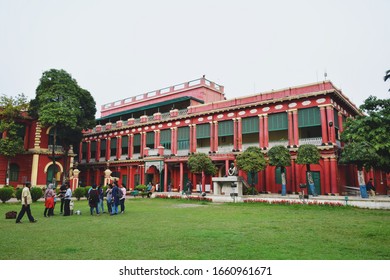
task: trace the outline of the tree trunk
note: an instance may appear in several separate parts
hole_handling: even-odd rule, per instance
[[[7,164],[6,179],[6,185],[9,185],[10,169],[10,158],[7,157]]]
[[[310,189],[313,196],[317,196],[315,189],[315,187],[314,182],[312,178],[312,174],[310,168],[310,164],[306,164],[307,170],[307,184],[308,184]]]
[[[361,197],[364,198],[368,198],[368,192],[367,194],[366,184],[364,178],[364,174],[361,167],[360,169],[358,166],[358,170],[357,172],[359,185],[360,189]]]
[[[281,194],[282,196],[286,196],[286,180],[285,171],[285,167],[280,167],[281,169],[281,175],[282,189]]]
[[[205,174],[203,170],[202,172],[202,183],[201,181],[202,187],[202,192],[205,192]]]

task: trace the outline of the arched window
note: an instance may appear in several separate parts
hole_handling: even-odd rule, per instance
[[[10,169],[9,180],[15,182],[19,181],[18,180],[19,174],[19,166],[16,164],[12,163],[11,165],[10,163]]]

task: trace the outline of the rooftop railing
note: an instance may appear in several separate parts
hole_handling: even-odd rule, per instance
[[[187,82],[182,83],[156,90],[123,99],[108,103],[102,105],[101,109],[102,113],[103,111],[129,104],[130,103],[142,101],[153,98],[157,96],[161,96],[185,89],[189,89],[201,85],[205,85],[218,91],[223,93],[224,87],[206,79],[206,78],[202,77],[202,78],[197,79]]]

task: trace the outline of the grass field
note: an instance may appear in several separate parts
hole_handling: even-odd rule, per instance
[[[367,259],[382,260],[390,260],[390,211],[359,209],[350,207],[296,206],[231,203],[221,204],[159,199],[126,199],[126,210],[124,214],[113,216],[106,214],[98,216],[90,216],[86,200],[75,202],[75,210],[81,210],[83,215],[66,217],[58,215],[59,204],[57,204],[54,217],[43,218],[44,203],[40,202],[32,204],[32,213],[39,223],[29,224],[26,214],[21,224],[15,224],[15,220],[5,220],[5,213],[12,210],[19,211],[22,206],[13,203],[0,204],[0,259],[5,260],[63,260],[115,259],[132,260],[262,260],[363,260]]]

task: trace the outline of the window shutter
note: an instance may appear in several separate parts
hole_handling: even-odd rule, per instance
[[[279,113],[275,114],[272,114],[268,115],[268,130],[270,131],[274,131],[287,130],[288,128],[288,124],[287,113]]]
[[[321,123],[320,111],[318,107],[314,107],[310,108],[302,109],[298,110],[298,127],[302,128],[305,127],[319,126]]]
[[[232,136],[233,134],[233,121],[229,120],[231,121],[224,121],[218,122],[218,135],[219,137],[226,136]]]
[[[201,124],[196,126],[196,138],[199,139],[210,138],[210,124],[206,123],[208,124]]]
[[[242,134],[258,133],[259,131],[259,118],[257,117],[251,117],[247,118],[243,118],[242,121]]]

